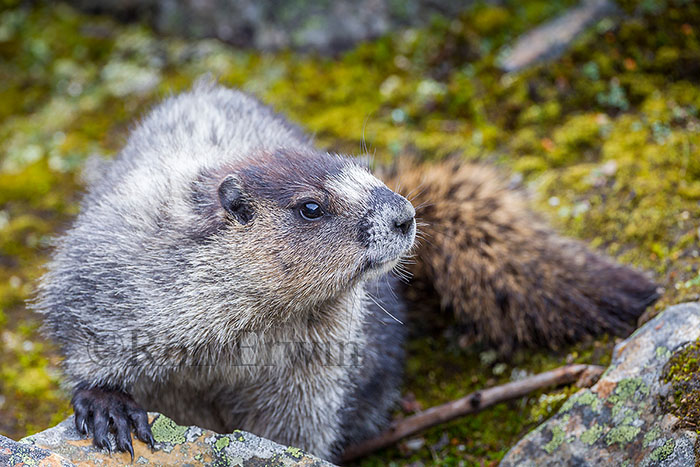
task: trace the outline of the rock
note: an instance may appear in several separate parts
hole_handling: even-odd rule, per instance
[[[193,426],[180,426],[163,415],[151,413],[149,417],[156,444],[153,452],[143,443],[134,438],[133,444],[135,456],[133,464],[164,465],[212,465],[217,466],[240,465],[263,465],[272,467],[298,465],[324,467],[333,465],[296,448],[287,447],[243,431],[235,431],[230,434],[220,434]],[[30,465],[66,467],[98,464],[104,466],[131,464],[130,454],[126,453],[108,453],[93,446],[91,440],[82,436],[75,430],[73,416],[56,426],[17,442],[0,437],[0,465],[15,465],[21,462]],[[38,464],[23,461],[25,455],[37,460]],[[110,434],[112,446],[116,446],[114,439]],[[10,443],[6,449],[5,440]]]
[[[235,45],[266,50],[285,48],[308,49],[329,53],[349,48],[357,42],[378,37],[397,27],[425,23],[434,14],[453,16],[473,4],[473,0],[407,0],[399,2],[388,0],[342,0],[310,2],[283,0],[258,1],[252,0],[105,0],[98,2],[91,0],[70,0],[72,4],[89,11],[112,14],[127,19],[147,19],[160,32],[168,34],[179,34],[194,37],[214,37]]]
[[[581,5],[571,9],[560,16],[543,24],[521,36],[512,48],[503,57],[500,62],[501,68],[508,72],[521,70],[538,62],[555,59],[565,52],[574,39],[589,26],[593,23],[605,17],[614,15],[619,11],[612,0],[584,0]]]
[[[41,467],[69,467],[75,465],[57,454],[42,448],[13,440],[0,435],[0,465],[5,466],[17,466],[21,465]]]
[[[614,351],[612,364],[592,388],[579,391],[568,400],[556,415],[524,437],[504,457],[501,466],[570,465],[615,465],[696,466],[696,455],[694,450],[697,434],[679,427],[677,418],[663,411],[662,402],[670,386],[663,382],[664,367],[674,350],[700,337],[700,303],[679,305],[669,308],[647,323],[626,340],[617,345]]]

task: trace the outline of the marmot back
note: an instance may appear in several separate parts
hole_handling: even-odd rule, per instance
[[[400,176],[402,188],[428,203],[417,215],[429,224],[423,229],[430,237],[415,250],[416,212],[411,204],[350,158],[318,151],[300,130],[248,95],[203,83],[190,92],[169,99],[153,110],[133,132],[124,150],[93,179],[73,227],[58,240],[54,256],[40,284],[35,309],[45,315],[47,333],[62,347],[65,373],[73,386],[77,430],[92,434],[96,445],[109,448],[108,431],[116,431],[116,449],[131,451],[130,426],[141,440],[153,442],[144,409],[160,411],[180,422],[225,431],[241,428],[334,460],[347,445],[376,435],[387,423],[389,412],[399,395],[405,327],[402,323],[406,303],[436,301],[453,310],[474,336],[507,350],[518,345],[553,345],[598,332],[628,332],[630,323],[656,296],[655,285],[643,275],[594,254],[575,242],[560,238],[528,212],[521,197],[503,188],[493,171],[465,164],[407,168]],[[393,268],[411,254],[419,260],[413,268],[419,293],[411,293],[390,275]]]

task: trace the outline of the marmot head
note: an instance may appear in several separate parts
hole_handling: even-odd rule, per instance
[[[204,216],[207,234],[204,241],[230,270],[231,277],[246,284],[247,306],[280,311],[280,316],[319,306],[344,294],[367,279],[390,271],[411,248],[416,235],[415,211],[411,203],[391,190],[352,159],[333,154],[288,149],[259,155],[206,173],[198,183],[197,198],[200,211]]]

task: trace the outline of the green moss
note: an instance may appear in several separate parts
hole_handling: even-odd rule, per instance
[[[547,156],[551,165],[558,166],[575,162],[580,162],[586,151],[590,151],[600,146],[600,132],[606,120],[600,118],[599,114],[585,114],[572,116],[560,126],[552,133],[552,149],[548,151]],[[593,155],[589,155],[588,158],[597,158]]]
[[[404,392],[412,392],[423,408],[444,403],[484,387],[506,382],[519,375],[538,373],[562,365],[567,361],[608,363],[613,341],[595,342],[570,348],[562,353],[534,352],[519,352],[506,362],[497,353],[478,348],[460,348],[445,338],[423,337],[413,339],[409,342],[406,380]],[[382,451],[363,460],[361,465],[384,465],[387,459],[397,459],[407,463],[416,462],[436,456],[441,461],[449,463],[467,457],[473,459],[486,459],[490,462],[497,462],[519,438],[557,410],[569,395],[577,391],[574,386],[547,393],[541,391],[520,400],[497,405],[487,410],[432,429],[420,434],[426,441],[419,450],[406,452],[401,445]]]
[[[536,405],[531,410],[530,418],[535,421],[543,421],[553,415],[562,407],[563,403],[569,399],[570,393],[567,391],[562,391],[549,394],[542,394],[538,400]]]
[[[663,405],[666,411],[672,413],[681,420],[681,425],[699,432],[700,420],[700,367],[700,338],[678,349],[671,357],[665,366],[662,378],[663,382],[671,385],[670,396],[665,399]]]
[[[21,373],[15,382],[17,390],[29,396],[35,396],[43,394],[50,388],[51,383],[51,379],[50,377],[43,368],[31,368]]]

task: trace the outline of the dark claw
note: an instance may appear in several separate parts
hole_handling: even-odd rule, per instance
[[[134,456],[131,438],[131,432],[128,420],[123,412],[116,414],[110,414],[110,420],[115,433],[116,443],[118,451],[130,452],[132,461],[133,461]]]
[[[111,454],[112,448],[109,438],[109,431],[114,432],[116,443],[116,451],[129,452],[133,463],[134,457],[134,451],[131,436],[132,425],[138,439],[146,443],[153,449],[154,443],[146,412],[125,392],[117,390],[90,386],[81,384],[76,387],[72,401],[75,412],[75,425],[78,432],[84,435],[92,433],[93,437],[93,444],[100,449],[107,449]]]
[[[89,400],[83,398],[77,397],[73,397],[72,403],[74,407],[75,415],[75,425],[78,432],[82,435],[87,435],[88,431],[87,422],[87,418],[89,414],[90,410],[90,405]]]
[[[99,448],[107,448],[111,454],[112,447],[108,435],[110,426],[109,419],[101,409],[97,408],[93,413],[93,429],[94,435],[93,444]]]
[[[142,409],[134,404],[133,408],[128,406],[127,411],[132,425],[136,433],[137,438],[148,444],[152,451],[155,443],[148,420],[147,413]]]
[[[127,448],[130,454],[132,464],[134,460],[134,453],[133,448],[130,437],[129,436],[128,442],[126,446],[126,450]]]
[[[130,432],[125,434],[119,434],[116,436],[117,444],[117,451],[124,451],[130,453],[132,463],[134,459],[134,454]]]
[[[149,425],[146,429],[138,429],[136,432],[137,438],[147,444],[152,451],[155,447],[155,441],[152,434]]]
[[[78,412],[76,409],[75,418],[75,425],[76,429],[80,434],[84,436],[88,434],[86,419],[86,414],[82,412]]]
[[[93,439],[93,445],[102,450],[106,449],[110,454],[112,453],[112,449],[111,444],[107,436],[95,435]]]

